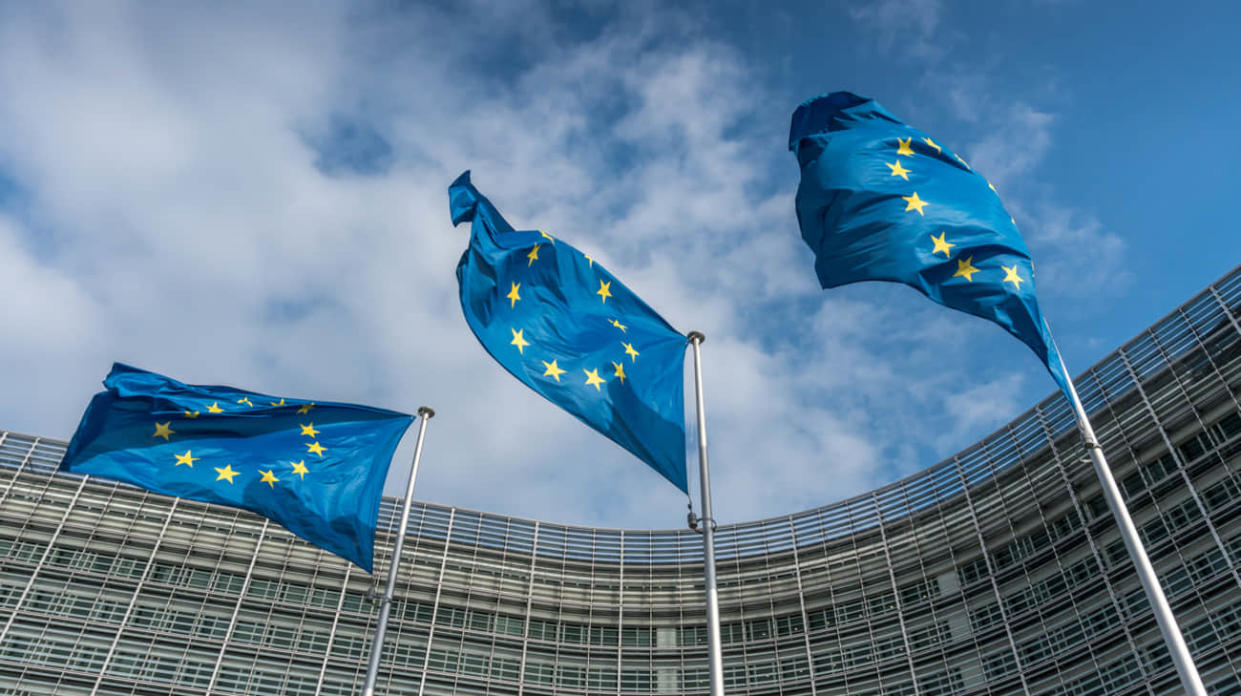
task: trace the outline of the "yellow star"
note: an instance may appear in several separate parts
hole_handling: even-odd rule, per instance
[[[610,281],[607,282],[600,280],[601,288],[594,294],[601,295],[602,300],[605,304],[607,299],[612,296],[610,292]]]
[[[276,407],[281,407],[285,405],[285,401],[282,397],[278,402],[269,402],[271,406]]]
[[[227,465],[223,468],[214,467],[218,474],[216,481],[223,480],[227,480],[230,484],[234,483],[233,478],[241,472],[231,470],[231,465]]]
[[[199,411],[191,411],[187,410],[184,412],[186,418],[194,419],[199,416]]]
[[[541,236],[547,239],[554,244],[554,238],[543,230],[539,230]]]
[[[511,300],[511,308],[514,307],[516,302],[522,299],[519,294],[520,283],[512,283],[510,292],[506,296],[506,298]]]
[[[992,183],[988,182],[988,185],[991,191],[998,193],[996,189]]]
[[[209,413],[213,414],[222,413],[224,410],[218,406],[218,402],[213,402],[207,409]]]
[[[636,359],[640,353],[634,349],[630,343],[621,343],[625,348],[625,353],[631,357],[632,362],[636,362]]]
[[[607,381],[599,377],[598,370],[584,370],[583,370],[587,376],[585,384],[589,386],[591,385],[595,386],[597,391],[601,391],[600,385]]]
[[[623,332],[627,332],[627,327],[619,322],[616,318],[609,321],[613,326],[619,329]]]
[[[916,153],[910,148],[912,137],[904,139],[898,138],[898,156],[901,155],[912,156]]]
[[[304,404],[298,409],[297,414],[301,415],[308,414],[316,405],[312,402],[310,403]]]
[[[970,168],[969,164],[962,158],[957,154],[954,153],[954,157],[963,165],[968,169],[969,168]]]
[[[253,408],[253,404],[248,397],[244,397],[237,400],[237,403],[246,405]]]
[[[532,266],[533,262],[538,259],[538,251],[541,245],[536,243],[532,248],[527,257],[529,259],[528,266]]]
[[[524,347],[531,345],[524,339],[523,334],[524,330],[511,329],[513,340],[509,343],[512,345],[516,345],[519,349],[519,353],[524,354]]]
[[[957,245],[955,243],[946,243],[946,232],[941,232],[941,234],[938,238],[931,234],[931,238],[934,244],[933,254],[943,252],[946,258],[950,258],[950,248]]]
[[[309,473],[304,463],[304,460],[292,464],[293,468],[293,474],[298,474],[303,481],[306,473]]]
[[[170,435],[176,432],[170,428],[171,421],[164,423],[155,422],[155,431],[152,437],[163,437],[167,443],[170,439]]]
[[[620,380],[622,385],[627,376],[624,372],[623,363],[619,363],[613,362],[612,364],[614,368],[614,376]]]
[[[542,361],[546,369],[542,376],[551,376],[558,382],[560,382],[560,375],[565,373],[565,371],[559,368],[555,359],[550,363]]]
[[[972,255],[963,261],[958,259],[958,268],[953,277],[958,277],[962,276],[966,277],[967,281],[972,282],[972,274],[980,270],[972,266]]]
[[[264,471],[259,470],[262,475],[261,482],[265,482],[269,483],[269,487],[274,489],[274,483],[279,481],[279,479],[275,477],[272,470]]]
[[[942,153],[941,147],[928,137],[924,137],[922,140],[928,144],[929,146],[934,147],[937,151]]]
[[[301,431],[300,435],[311,437],[316,437],[319,431],[313,428],[313,422],[307,425],[303,425],[299,424]]]
[[[191,456],[191,450],[187,450],[184,454],[176,455],[176,462],[173,467],[184,464],[191,468],[193,467],[193,462],[199,459]]]
[[[891,176],[901,176],[903,179],[908,180],[907,174],[912,170],[905,169],[901,164],[899,158],[895,163],[889,164],[885,163],[891,170]]]
[[[920,215],[924,215],[923,209],[927,203],[919,198],[916,191],[911,197],[901,197],[908,202],[907,203],[906,211],[917,209]]]
[[[584,258],[588,261],[588,266],[592,268],[593,268],[594,259],[589,255],[585,254],[583,254]]]
[[[1020,286],[1023,279],[1018,274],[1018,267],[1015,263],[1013,267],[1002,266],[1006,273],[1005,277],[1002,282],[1012,282],[1014,285],[1016,290],[1020,291]]]
[[[326,451],[326,448],[322,447],[317,441],[306,445],[309,452],[317,454],[321,459],[323,456],[323,452]]]

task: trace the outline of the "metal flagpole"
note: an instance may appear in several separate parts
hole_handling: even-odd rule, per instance
[[[723,696],[721,638],[713,536],[715,525],[711,505],[701,365],[700,346],[705,337],[702,332],[690,331],[688,338],[693,348],[697,412],[698,446],[702,515],[702,532],[704,544],[704,558],[706,609],[708,625],[708,634],[710,689],[711,696]]]
[[[420,420],[413,461],[403,503],[398,532],[394,543],[394,547],[386,584],[380,607],[380,612],[373,642],[362,696],[374,696],[374,692],[386,629],[387,622],[393,597],[404,540],[406,535],[416,477],[419,465],[427,422],[435,414],[432,409],[424,406],[417,409]]]
[[[1108,505],[1118,525],[1122,539],[1136,568],[1140,580],[1187,696],[1208,696],[1189,650],[1148,557],[1099,444],[1062,358],[1060,364],[1067,382],[1078,424]]]

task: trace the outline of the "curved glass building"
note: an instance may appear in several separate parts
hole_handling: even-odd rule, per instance
[[[725,691],[729,694],[859,696],[1174,694],[1180,685],[1078,438],[1068,406],[1058,393],[962,453],[902,481],[851,499],[786,516],[718,528]],[[127,486],[54,473],[65,443],[0,431],[0,696],[97,694],[342,696],[359,692],[377,611],[372,577],[246,512],[154,495]],[[654,531],[574,527],[427,504],[415,504],[377,692],[397,695],[706,694],[708,687],[701,539],[690,530]],[[1241,273],[1239,268],[1079,377],[1077,384],[1210,693],[1241,692]],[[384,578],[392,544],[391,531],[378,539],[376,575]],[[397,501],[387,500],[382,519],[395,528]]]

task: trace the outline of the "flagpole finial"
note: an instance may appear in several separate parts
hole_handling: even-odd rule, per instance
[[[431,408],[427,406],[422,406],[417,410],[417,415],[425,419],[429,419],[435,416],[435,411]]]
[[[697,330],[693,330],[687,334],[687,338],[692,342],[696,342],[701,343],[705,341],[705,334]]]

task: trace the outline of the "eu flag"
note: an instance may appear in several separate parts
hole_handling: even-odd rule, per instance
[[[945,146],[897,119],[875,101],[843,91],[805,101],[793,114],[788,145],[798,158],[802,176],[796,197],[796,210],[803,238],[816,255],[815,270],[824,288],[871,279],[908,284],[942,305],[991,320],[1027,344],[1038,355],[1067,396],[1068,379],[1037,303],[1031,259],[1015,224],[989,182]]]
[[[228,387],[187,385],[164,376],[117,363],[103,383],[108,390],[94,395],[60,465],[61,470],[123,481],[157,493],[246,509],[268,518],[306,540],[372,571],[374,537],[383,485],[394,450],[413,418],[409,415],[358,405],[279,398]]]
[[[473,186],[466,171],[448,188],[453,224],[472,221],[471,241],[457,268],[461,302],[468,325],[491,356],[529,387],[640,458],[683,491],[687,490],[683,396],[685,338],[591,257],[542,231],[514,231],[488,199]]]

